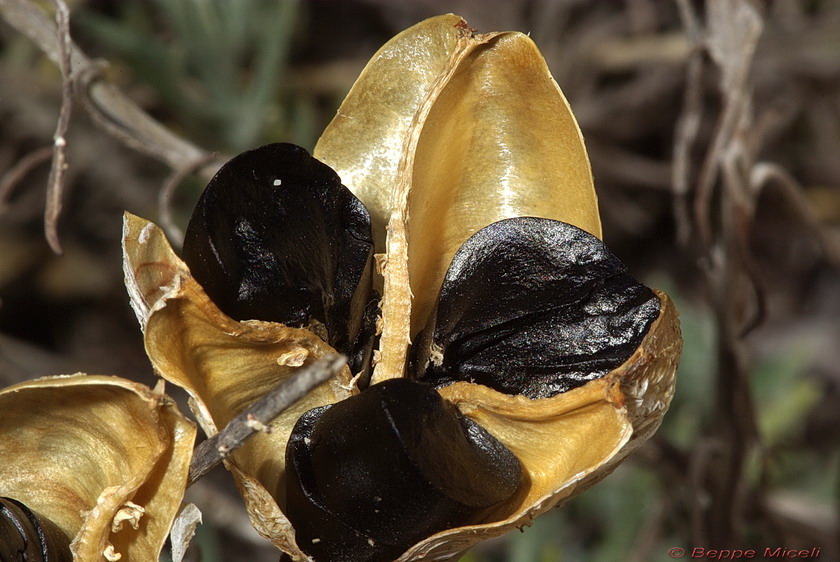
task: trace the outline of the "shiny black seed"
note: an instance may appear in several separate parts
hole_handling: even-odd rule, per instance
[[[548,219],[518,217],[491,224],[468,239],[455,255],[441,287],[438,303],[425,329],[414,340],[411,365],[412,376],[439,387],[459,380],[479,383],[508,394],[542,399],[578,387],[621,365],[635,351],[659,313],[659,301],[652,291],[632,278],[623,264],[595,237],[571,225]]]
[[[374,298],[371,287],[371,264],[373,248],[369,214],[362,203],[343,185],[335,172],[298,146],[278,143],[264,146],[238,155],[223,166],[207,186],[196,207],[186,232],[183,253],[191,272],[219,308],[235,320],[258,319],[299,327],[325,324],[328,342],[338,350],[354,356],[372,337],[372,327],[365,326],[366,308]]]
[[[47,562],[71,562],[72,558],[69,546],[70,541],[56,525],[44,517],[36,514],[23,503],[9,497],[0,497],[0,561]]]
[[[435,532],[471,523],[482,510],[502,503],[513,495],[521,481],[521,468],[515,456],[485,430],[471,420],[464,418],[431,387],[404,379],[395,379],[371,386],[362,393],[331,406],[311,410],[297,422],[287,448],[287,513],[295,528],[298,545],[318,560],[343,561],[392,561],[412,545]]]

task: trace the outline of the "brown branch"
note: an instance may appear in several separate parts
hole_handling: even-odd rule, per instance
[[[34,150],[23,157],[10,169],[0,179],[0,212],[5,212],[9,199],[13,190],[23,179],[27,175],[36,167],[50,160],[53,156],[53,148],[48,146]]]
[[[710,471],[709,467],[713,465],[714,456],[719,453],[722,444],[713,438],[700,438],[693,446],[690,452],[688,460],[688,469],[686,473],[686,482],[693,499],[689,508],[689,522],[691,531],[690,536],[694,544],[710,544],[710,532],[706,520],[706,514],[713,499],[710,495],[709,486],[707,480]]]
[[[45,236],[54,253],[61,255],[62,251],[57,230],[57,225],[61,210],[61,200],[67,167],[66,150],[67,143],[66,136],[72,110],[74,88],[71,53],[72,45],[69,28],[69,20],[70,12],[64,0],[53,0],[56,8],[56,26],[57,42],[59,50],[59,64],[62,76],[62,102],[54,136],[52,164],[48,181],[44,221]]]
[[[176,224],[172,216],[171,201],[177,188],[183,181],[188,176],[195,173],[215,159],[217,155],[214,153],[208,153],[207,155],[183,167],[173,171],[163,184],[158,196],[159,216],[161,225],[171,241],[179,241],[183,240],[184,234]]]
[[[702,31],[692,7],[687,0],[679,0],[677,3],[683,25],[693,45],[693,50],[688,60],[686,71],[686,80],[681,113],[676,124],[673,159],[672,180],[674,193],[673,212],[676,226],[678,243],[684,247],[688,244],[691,231],[691,213],[689,209],[689,195],[691,183],[691,151],[698,136],[703,115],[703,76]]]
[[[706,36],[704,41],[707,53],[720,69],[719,87],[722,95],[723,109],[717,120],[713,137],[698,175],[693,204],[694,219],[696,228],[704,247],[710,249],[713,243],[710,206],[714,187],[721,174],[722,164],[746,113],[750,112],[749,72],[762,29],[762,21],[748,4],[729,3],[724,0],[716,0],[706,4]]]
[[[734,323],[737,337],[739,341],[764,322],[766,315],[766,292],[758,266],[750,250],[750,242],[756,203],[750,184],[747,170],[753,166],[751,157],[747,155],[743,144],[745,132],[743,129],[729,144],[721,166],[724,181],[725,199],[726,205],[722,205],[721,215],[726,224],[721,225],[721,233],[729,245],[726,249],[727,263],[723,265],[739,272],[745,282],[722,289],[738,295],[732,304],[738,306],[738,316],[730,315],[729,320]],[[753,310],[748,312],[748,303],[751,291],[754,303]],[[748,127],[751,121],[746,121],[743,127]]]
[[[244,444],[246,440],[259,431],[270,432],[270,424],[277,416],[296,402],[312,389],[337,374],[346,363],[346,358],[339,355],[328,355],[306,368],[268,393],[246,410],[233,419],[222,431],[201,443],[195,450],[189,473],[188,486],[194,483],[236,449]]]
[[[746,315],[751,288],[757,299],[758,312],[753,321],[759,321],[761,312],[761,290],[751,275],[751,260],[748,249],[748,237],[751,221],[747,172],[752,164],[740,140],[743,130],[734,128],[729,139],[725,139],[720,149],[720,162],[716,163],[722,177],[719,218],[713,232],[715,247],[706,246],[709,257],[705,270],[707,284],[711,290],[717,334],[717,369],[715,390],[714,439],[721,446],[713,451],[705,482],[709,497],[709,503],[698,511],[704,515],[700,525],[708,535],[707,544],[718,546],[740,544],[744,534],[742,528],[746,510],[749,485],[746,474],[747,458],[759,442],[755,412],[750,386],[749,356],[743,338],[745,328],[751,327]],[[749,100],[750,93],[743,93],[745,103]],[[739,128],[750,121],[742,120]]]
[[[174,169],[180,169],[206,156],[207,152],[171,131],[151,117],[117,88],[101,77],[101,64],[91,60],[78,46],[69,43],[71,70],[77,95],[97,124],[129,147],[165,163]],[[0,0],[0,16],[11,26],[31,39],[55,64],[61,64],[61,49],[58,39],[56,25],[42,9],[29,0]],[[222,162],[214,161],[201,169],[200,174],[209,180]]]
[[[749,234],[752,226],[754,197],[750,187],[749,175],[755,156],[748,146],[753,118],[750,73],[757,44],[763,28],[762,18],[750,4],[711,0],[705,4],[705,27],[701,28],[688,0],[680,0],[679,5],[684,26],[697,46],[702,46],[720,73],[718,88],[722,107],[690,193],[690,151],[696,139],[702,107],[702,62],[699,52],[689,64],[683,110],[676,132],[674,159],[675,211],[681,241],[685,241],[690,219],[698,240],[698,248],[703,254],[703,272],[712,302],[717,334],[717,369],[715,385],[715,425],[709,435],[695,447],[689,473],[695,498],[690,515],[694,543],[717,547],[738,545],[743,537],[742,529],[750,487],[746,474],[747,459],[759,442],[750,385],[749,357],[744,340],[745,332],[762,320],[763,294],[749,249]],[[754,297],[754,315],[748,316],[750,297]],[[712,208],[716,201],[720,205],[716,213]]]
[[[684,93],[682,112],[677,122],[673,161],[672,177],[674,194],[673,210],[675,219],[678,243],[684,247],[688,244],[691,231],[691,213],[689,209],[689,194],[691,182],[691,151],[697,137],[703,117],[703,71],[702,51],[695,51],[689,59],[686,72],[686,87]]]
[[[801,186],[791,174],[777,164],[769,162],[758,162],[751,168],[750,183],[756,198],[770,185],[776,185],[805,225],[813,231],[827,260],[834,267],[840,271],[840,239],[833,238],[829,230],[822,225],[808,201],[804,191]]]

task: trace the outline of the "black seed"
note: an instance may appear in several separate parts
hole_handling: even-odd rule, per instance
[[[70,541],[58,527],[46,518],[36,514],[21,502],[11,498],[3,497],[0,500],[0,561],[44,562],[70,562],[72,558],[69,546]]]
[[[412,346],[411,376],[439,387],[459,380],[479,383],[508,394],[542,399],[578,387],[621,365],[635,351],[659,313],[659,301],[650,289],[638,283],[628,274],[625,266],[595,237],[569,224],[547,219],[520,217],[494,223],[469,238],[455,255],[444,279],[435,312]]]
[[[395,379],[371,386],[362,393],[331,406],[311,410],[299,419],[287,447],[287,513],[295,528],[298,545],[317,560],[344,561],[391,561],[417,542],[433,533],[473,522],[480,511],[510,499],[521,481],[521,468],[515,456],[484,429],[462,416],[431,387],[404,379]]]
[[[361,332],[372,338],[372,328],[363,327],[366,307],[373,298],[371,286],[371,264],[373,248],[369,215],[363,204],[343,185],[335,171],[295,145],[278,143],[264,146],[238,155],[223,166],[207,186],[196,207],[187,229],[184,244],[184,258],[194,276],[219,308],[235,320],[259,319],[303,328],[315,321],[325,324],[329,343],[338,350],[352,355],[368,343],[356,341]]]

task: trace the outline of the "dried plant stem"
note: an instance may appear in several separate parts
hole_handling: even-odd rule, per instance
[[[751,119],[751,89],[749,81],[749,73],[758,41],[762,31],[762,19],[751,5],[725,2],[725,0],[710,0],[706,5],[707,28],[704,37],[707,52],[720,69],[720,86],[723,108],[718,118],[713,137],[699,172],[695,189],[693,207],[695,228],[704,246],[709,249],[715,243],[710,208],[713,190],[726,160],[733,157],[733,150],[743,147],[742,139],[737,136],[743,129],[745,119]],[[724,189],[747,186],[724,181]],[[737,193],[730,190],[727,195],[742,198],[746,196],[743,192]],[[748,155],[739,155],[747,160]]]
[[[184,234],[176,224],[172,215],[171,201],[177,188],[184,180],[188,176],[195,173],[204,166],[212,162],[217,155],[214,153],[209,153],[189,164],[173,171],[163,184],[158,196],[158,202],[160,217],[160,223],[170,240],[175,241],[179,241],[183,240]]]
[[[694,52],[690,57],[688,63],[682,113],[677,123],[673,160],[672,178],[674,193],[674,213],[676,225],[678,243],[684,247],[688,244],[691,232],[691,222],[688,197],[690,190],[691,164],[691,151],[698,134],[703,115],[702,99],[703,95],[703,61],[701,52]]]
[[[71,41],[67,43],[76,95],[97,124],[128,146],[165,163],[175,170],[183,168],[209,155],[206,151],[174,133],[151,117],[118,89],[103,78],[101,72],[101,64],[93,61]],[[57,26],[41,8],[29,0],[0,0],[0,16],[14,28],[31,39],[54,62],[61,64],[61,48],[57,33]],[[214,160],[200,169],[200,175],[209,179],[222,163]]]
[[[688,198],[693,172],[688,165],[703,109],[702,92],[702,60],[699,52],[689,62],[682,115],[677,127],[674,159],[675,214],[682,241],[687,239],[689,219],[702,257],[705,282],[711,296],[716,325],[718,366],[715,393],[715,425],[697,447],[690,461],[690,478],[695,497],[691,518],[694,543],[724,548],[740,544],[742,523],[747,511],[748,498],[761,495],[761,490],[754,490],[746,476],[746,460],[758,443],[755,413],[749,384],[750,369],[744,334],[761,320],[763,309],[762,291],[749,248],[749,238],[755,207],[755,192],[751,189],[750,172],[754,166],[754,154],[747,142],[752,121],[752,91],[748,76],[755,48],[762,29],[761,17],[748,5],[712,0],[706,4],[706,27],[702,30],[688,0],[679,1],[684,26],[698,46],[702,46],[720,70],[720,91],[723,107],[716,124],[715,131],[693,185],[693,210],[688,212]],[[720,206],[714,214],[711,207],[716,201]]]
[[[270,431],[269,425],[277,416],[296,402],[312,389],[337,374],[346,363],[346,358],[339,355],[329,355],[306,368],[268,393],[246,410],[229,422],[223,430],[196,447],[191,464],[187,486],[191,485],[224,459],[228,455],[245,443],[247,439],[259,431]]]
[[[673,209],[676,226],[678,243],[684,247],[688,244],[691,231],[691,214],[689,208],[689,196],[691,180],[691,152],[697,137],[703,117],[703,62],[701,29],[693,9],[687,0],[679,0],[677,3],[684,26],[693,44],[693,51],[688,60],[682,110],[676,126],[673,159],[672,179],[674,194]]]
[[[717,450],[712,463],[707,466],[712,492],[712,501],[706,513],[705,524],[711,545],[740,544],[741,517],[744,513],[747,494],[744,469],[747,455],[758,440],[755,417],[749,382],[749,367],[742,335],[749,282],[747,274],[740,259],[742,230],[739,223],[740,210],[731,197],[722,197],[723,214],[719,260],[707,270],[708,282],[713,289],[717,332],[718,362],[715,408],[715,436],[724,446]]]
[[[53,157],[48,182],[44,222],[45,236],[52,250],[59,255],[62,251],[57,230],[58,219],[61,211],[61,196],[63,189],[67,166],[66,149],[67,145],[66,134],[69,125],[73,102],[74,88],[71,59],[72,45],[69,28],[69,9],[63,0],[53,0],[56,8],[56,28],[59,57],[59,65],[62,76],[62,101],[59,115],[53,139]]]
[[[752,168],[750,178],[751,188],[757,197],[769,184],[775,184],[806,226],[813,231],[827,260],[840,271],[840,238],[834,237],[831,232],[821,224],[813,209],[807,200],[804,190],[791,174],[777,164],[769,162],[759,162]]]
[[[18,160],[18,162],[7,171],[0,180],[0,212],[5,211],[9,199],[13,190],[22,180],[27,175],[34,169],[40,165],[52,159],[53,155],[53,148],[48,146],[34,150]]]

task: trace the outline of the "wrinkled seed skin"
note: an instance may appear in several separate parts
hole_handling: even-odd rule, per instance
[[[225,164],[210,182],[200,198],[186,231],[183,254],[191,272],[219,308],[235,320],[255,319],[276,322],[295,327],[305,327],[315,320],[326,325],[329,343],[338,350],[353,356],[372,339],[373,326],[363,325],[366,307],[373,299],[370,274],[373,247],[369,215],[363,204],[344,187],[333,170],[309,155],[305,149],[291,144],[275,143],[242,153]],[[364,341],[356,345],[360,332]]]
[[[521,394],[533,399],[549,397],[573,389],[618,367],[632,355],[659,314],[659,302],[651,290],[635,281],[624,266],[597,238],[576,227],[559,221],[530,217],[518,217],[493,223],[472,236],[456,253],[444,280],[435,312],[424,330],[415,340],[412,365],[414,377],[438,386],[460,381],[476,382],[510,395]]]
[[[288,514],[296,530],[298,544],[318,560],[392,560],[416,542],[438,531],[470,523],[479,511],[507,500],[516,491],[521,479],[521,469],[515,457],[477,424],[460,416],[431,387],[403,379],[393,379],[370,387],[359,395],[332,406],[310,411],[298,421],[287,449],[287,486]]]

